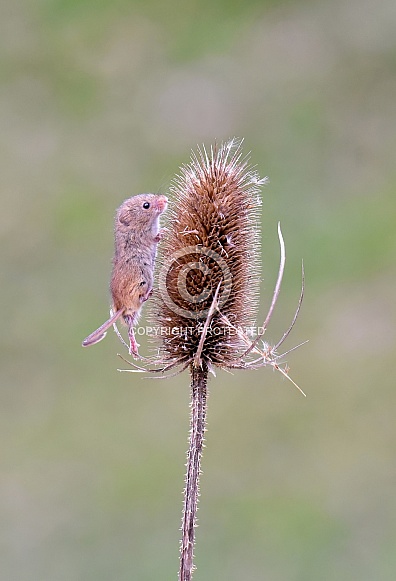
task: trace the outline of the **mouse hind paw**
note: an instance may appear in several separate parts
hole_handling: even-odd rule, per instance
[[[139,345],[136,340],[134,332],[134,325],[136,321],[136,317],[131,315],[124,316],[124,320],[128,327],[128,336],[130,345],[129,346],[129,354],[136,358],[140,358],[140,355],[138,351]]]

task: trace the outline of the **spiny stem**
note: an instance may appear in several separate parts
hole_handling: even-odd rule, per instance
[[[204,438],[207,401],[207,381],[208,369],[204,361],[199,369],[191,364],[191,409],[190,428],[189,449],[187,453],[187,460],[186,483],[184,491],[184,503],[182,519],[182,535],[180,555],[179,581],[188,581],[192,580],[195,537],[196,516],[199,493],[199,480],[201,469],[201,460]]]

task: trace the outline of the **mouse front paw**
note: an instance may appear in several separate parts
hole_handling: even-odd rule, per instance
[[[152,295],[153,294],[153,290],[151,287],[151,289],[146,292],[146,293],[139,296],[139,299],[141,303],[143,303],[149,299]]]
[[[161,240],[168,230],[168,228],[164,227],[160,229],[158,233],[154,238],[154,242],[160,242]]]

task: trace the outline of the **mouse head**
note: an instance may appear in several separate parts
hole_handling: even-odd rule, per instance
[[[150,229],[153,223],[157,221],[160,214],[165,211],[167,204],[167,200],[166,196],[153,194],[142,194],[133,196],[124,201],[117,211],[116,219],[119,228],[123,230],[135,229]]]

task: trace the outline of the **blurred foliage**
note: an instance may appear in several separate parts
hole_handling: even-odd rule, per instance
[[[81,350],[80,341],[106,317],[114,210],[126,196],[143,191],[167,191],[170,181],[196,144],[241,136],[260,173],[272,180],[263,192],[262,221],[263,274],[261,315],[268,308],[278,268],[277,220],[281,221],[288,255],[284,285],[268,339],[275,342],[290,322],[299,294],[301,257],[306,269],[306,296],[301,315],[287,347],[309,338],[309,344],[290,355],[291,374],[308,395],[306,401],[279,376],[266,371],[220,376],[210,381],[209,418],[197,536],[197,579],[295,581],[352,579],[390,581],[396,576],[395,421],[396,394],[391,373],[395,352],[396,189],[395,170],[396,18],[392,0],[318,1],[171,1],[5,0],[0,23],[0,103],[2,295],[0,424],[2,447],[0,487],[1,581],[175,579],[177,568],[178,533],[188,421],[188,374],[163,383],[117,373],[119,345],[113,335],[91,350]]]

